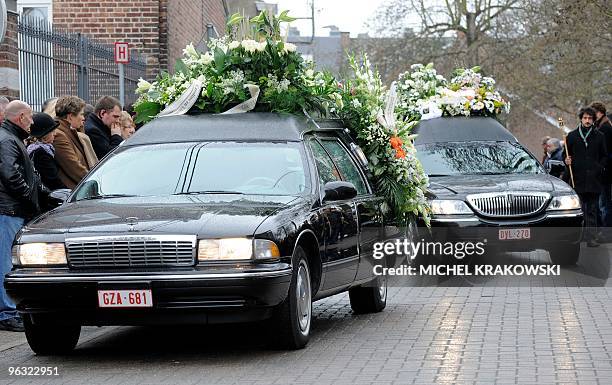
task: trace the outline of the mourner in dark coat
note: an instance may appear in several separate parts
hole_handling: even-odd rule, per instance
[[[0,126],[0,330],[23,331],[23,323],[16,310],[13,301],[7,296],[3,283],[5,274],[11,271],[12,267],[11,248],[16,234],[25,222],[37,214],[39,210],[38,195],[42,188],[40,180],[28,155],[23,141],[29,136],[29,132],[32,121],[32,108],[26,103],[19,101],[13,101],[6,106],[5,119]]]
[[[93,114],[90,114],[85,122],[85,133],[89,136],[94,150],[98,159],[102,159],[105,155],[117,146],[123,141],[121,134],[121,127],[117,124],[121,116],[121,106],[119,101],[112,97],[107,96],[100,99],[97,103]]]
[[[585,235],[589,247],[599,246],[596,240],[599,197],[603,187],[603,180],[607,156],[607,151],[605,141],[605,136],[594,127],[595,112],[589,107],[579,110],[580,123],[578,127],[567,135],[564,155],[566,164],[572,169],[572,173],[566,172],[567,176],[573,175],[573,187],[580,197],[584,213],[586,230]]]
[[[604,185],[599,203],[600,207],[601,221],[600,221],[603,226],[612,227],[612,143],[612,125],[609,119],[606,115],[606,108],[604,104],[599,102],[595,102],[590,106],[595,112],[595,125],[599,131],[603,133],[606,139],[606,147],[608,150],[608,156],[606,166],[606,170],[604,174]]]
[[[55,150],[53,146],[53,142],[55,137],[55,129],[60,125],[52,117],[45,113],[35,113],[33,119],[34,122],[31,128],[31,136],[36,140],[27,147],[28,154],[40,176],[42,183],[51,190],[62,189],[67,188],[59,177],[59,173],[58,166],[55,159]]]
[[[561,141],[556,138],[550,138],[547,143],[548,155],[544,163],[544,168],[548,171],[550,175],[560,178],[563,173],[565,169],[563,162],[563,149],[561,145]]]

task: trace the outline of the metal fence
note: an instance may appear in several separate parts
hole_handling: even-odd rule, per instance
[[[70,33],[58,30],[43,19],[22,17],[18,21],[19,69],[20,75],[21,99],[27,102],[36,110],[40,110],[44,101],[52,97],[64,95],[77,95],[88,103],[94,104],[98,98],[107,95],[119,98],[119,67],[114,61],[113,46],[93,41],[80,33]],[[130,50],[130,63],[124,65],[125,79],[125,102],[127,106],[136,100],[135,90],[139,78],[146,76],[146,60],[140,55]]]

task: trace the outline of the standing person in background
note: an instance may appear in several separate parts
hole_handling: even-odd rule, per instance
[[[554,165],[552,161],[563,162],[563,149],[561,145],[561,141],[556,138],[550,138],[547,143],[548,152],[548,157],[544,164],[545,169],[549,172],[549,174],[554,176],[560,178],[564,170],[563,163],[558,166]]]
[[[58,99],[57,97],[53,97],[48,99],[43,102],[42,108],[42,112],[43,112],[54,118],[56,117],[55,112],[55,106]]]
[[[84,109],[84,113],[85,121],[87,121],[90,115],[94,113],[95,107],[90,104],[87,103]]]
[[[580,120],[579,126],[568,134],[564,153],[565,163],[573,169],[574,189],[580,198],[584,214],[585,238],[588,247],[595,247],[599,246],[597,239],[597,223],[599,203],[599,197],[602,191],[603,181],[603,175],[607,159],[607,153],[604,135],[594,127],[595,111],[588,106],[580,110],[578,116]]]
[[[116,125],[121,116],[121,106],[119,101],[115,98],[108,96],[103,96],[97,103],[95,107],[94,114],[90,115],[85,123],[85,133],[89,136],[95,152],[98,159],[102,159],[105,155],[113,149],[123,141],[121,134],[121,127]]]
[[[60,122],[55,140],[55,147],[56,151],[55,156],[59,169],[59,176],[61,180],[67,188],[72,189],[78,184],[90,169],[85,153],[85,149],[79,137],[78,133],[82,128],[84,120],[83,113],[85,102],[81,99],[75,96],[63,96],[58,99],[56,106],[56,114]]]
[[[552,138],[549,136],[544,136],[542,139],[541,143],[543,150],[543,154],[541,162],[543,164],[545,163],[548,157],[548,140]]]
[[[31,135],[34,139],[32,144],[27,147],[28,154],[40,176],[42,183],[51,190],[62,189],[66,187],[59,177],[58,166],[55,159],[55,149],[53,145],[55,137],[55,130],[60,124],[46,113],[36,113],[33,117],[33,123],[31,127]]]
[[[118,124],[120,125],[121,129],[121,135],[124,140],[128,139],[130,137],[134,134],[135,130],[135,125],[132,118],[128,112],[126,111],[122,111],[121,117]]]
[[[39,211],[38,194],[41,188],[40,182],[29,157],[23,142],[29,135],[33,119],[32,107],[21,101],[13,101],[8,104],[5,112],[6,116],[0,127],[0,330],[17,331],[24,331],[23,322],[16,310],[15,304],[8,296],[4,288],[4,277],[12,268],[11,250],[15,236],[25,222],[36,215]]]
[[[606,147],[608,151],[608,155],[606,165],[606,170],[604,176],[602,193],[599,201],[601,221],[602,226],[611,227],[612,225],[612,141],[612,125],[606,114],[606,108],[604,104],[599,102],[595,102],[590,106],[596,113],[594,125],[600,132],[604,134],[606,141]]]
[[[4,96],[0,96],[0,124],[1,124],[5,117],[5,111],[8,104],[9,104],[9,100],[5,97]]]

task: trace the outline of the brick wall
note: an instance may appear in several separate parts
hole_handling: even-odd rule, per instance
[[[176,59],[182,55],[183,48],[190,42],[197,44],[205,33],[205,23],[213,22],[220,34],[224,34],[225,16],[223,0],[135,0],[131,1],[119,0],[53,0],[53,23],[56,28],[74,32],[80,32],[95,40],[110,43],[117,41],[126,41],[139,52],[147,56],[148,77],[153,77],[163,69],[172,68]]]
[[[159,72],[160,66],[160,0],[138,0],[132,1],[110,0],[53,0],[53,25],[60,29],[75,32],[80,32],[95,40],[111,44],[116,41],[124,41],[129,42],[132,48],[147,56],[150,77]]]
[[[182,52],[186,45],[192,42],[197,46],[202,40],[202,38],[206,39],[206,23],[212,23],[220,35],[224,35],[225,15],[222,0],[181,0],[180,2],[175,0],[167,0],[167,31],[168,35],[167,50],[167,63],[162,63],[172,71],[176,59],[182,57]]]
[[[17,34],[17,14],[9,11],[8,14],[8,20],[5,38],[0,46],[0,95],[16,97],[19,97],[19,84],[18,61]]]

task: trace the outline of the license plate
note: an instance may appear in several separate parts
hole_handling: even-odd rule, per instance
[[[499,229],[499,240],[519,240],[530,239],[530,228],[521,228],[517,229]]]
[[[102,308],[116,308],[139,307],[153,307],[151,290],[147,289],[147,290],[142,289],[140,290],[98,290],[98,305]]]

